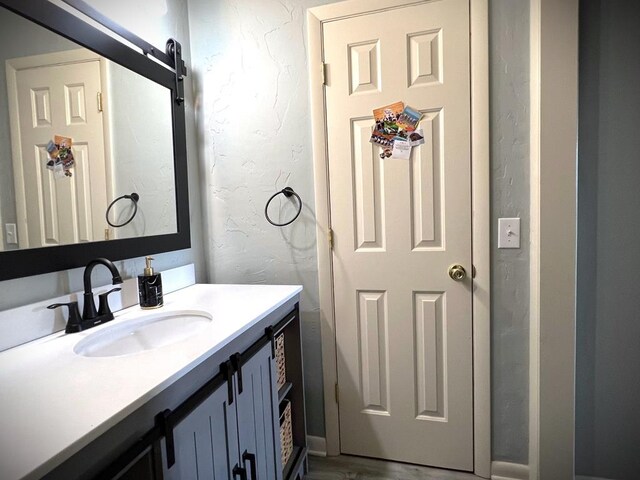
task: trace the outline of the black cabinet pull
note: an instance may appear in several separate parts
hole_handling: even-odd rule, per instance
[[[241,480],[247,480],[247,476],[246,469],[241,467],[240,466],[236,464],[237,465],[233,468],[232,475],[233,473],[233,478],[239,477],[240,479]]]
[[[271,344],[272,358],[275,358],[276,355],[275,350],[275,332],[273,327],[271,326],[265,328],[265,333],[267,337]]]
[[[156,416],[156,425],[158,425],[165,437],[167,469],[170,469],[175,463],[175,448],[173,432],[173,426],[170,419],[171,410],[167,409]]]
[[[249,461],[250,467],[251,476],[251,480],[257,480],[257,473],[256,458],[255,454],[251,454],[246,451],[246,449],[242,456],[243,464]]]
[[[228,360],[220,364],[220,369],[223,373],[223,375],[227,383],[228,395],[228,405],[233,404],[234,397],[233,384],[233,366],[230,360]]]
[[[243,383],[242,370],[241,357],[240,353],[234,353],[230,358],[231,363],[234,369],[237,374],[238,384],[238,394],[242,394],[243,390]]]

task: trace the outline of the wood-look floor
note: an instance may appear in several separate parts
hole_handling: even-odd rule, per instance
[[[431,468],[401,463],[390,462],[360,457],[342,455],[333,457],[323,457],[309,456],[309,473],[305,476],[305,480],[478,480],[481,478],[468,473]]]

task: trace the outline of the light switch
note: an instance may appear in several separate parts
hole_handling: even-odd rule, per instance
[[[498,228],[499,232],[498,243],[498,248],[520,248],[520,218],[500,218]]]
[[[6,240],[7,244],[12,245],[17,245],[18,243],[17,237],[16,224],[8,223],[5,225],[6,233]]]

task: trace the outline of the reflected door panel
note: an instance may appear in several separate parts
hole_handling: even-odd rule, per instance
[[[107,183],[103,117],[97,98],[101,91],[100,60],[85,61],[77,60],[77,54],[61,52],[53,55],[41,55],[28,62],[32,66],[15,71],[16,84],[14,92],[9,85],[9,95],[15,95],[17,101],[19,156],[14,165],[20,248],[29,248],[95,241],[104,239],[105,220],[104,215],[107,205]],[[59,175],[47,168],[47,144],[56,134],[72,138],[75,164],[71,170],[72,176]],[[23,58],[8,62],[14,64],[25,63]]]

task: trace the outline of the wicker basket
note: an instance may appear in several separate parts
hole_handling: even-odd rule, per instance
[[[277,385],[279,390],[286,382],[285,350],[284,345],[284,333],[275,338],[276,358]]]
[[[285,400],[286,405],[280,416],[280,430],[281,452],[282,468],[286,465],[290,458],[293,451],[292,425],[291,416],[291,403],[287,400]]]

